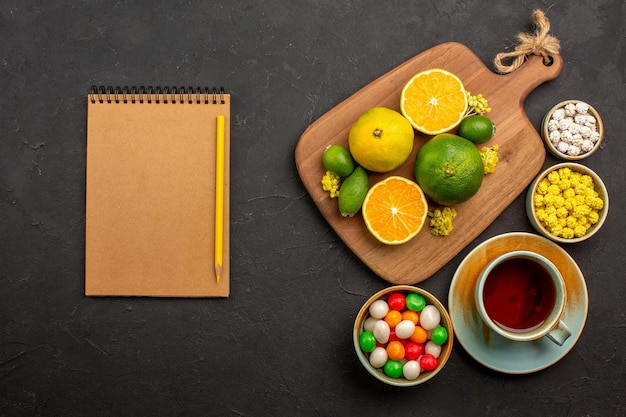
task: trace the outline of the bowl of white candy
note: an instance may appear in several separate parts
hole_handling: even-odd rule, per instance
[[[603,122],[598,112],[591,105],[579,100],[566,100],[556,105],[546,113],[542,123],[542,136],[550,153],[561,159],[571,161],[583,159],[591,155],[599,148],[604,136]]]

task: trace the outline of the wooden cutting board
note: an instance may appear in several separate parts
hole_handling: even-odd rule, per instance
[[[295,150],[296,165],[302,181],[319,210],[345,244],[376,274],[393,284],[414,284],[429,278],[448,262],[493,222],[506,207],[521,194],[541,169],[545,158],[545,149],[542,140],[524,112],[524,100],[537,86],[558,76],[562,68],[562,57],[554,55],[552,65],[546,66],[540,56],[530,56],[522,66],[508,75],[498,75],[489,70],[471,50],[459,43],[444,43],[427,50],[402,64],[369,84],[319,118],[300,137]],[[454,206],[457,211],[453,232],[448,237],[437,237],[432,235],[427,224],[415,238],[403,245],[387,246],[377,241],[368,231],[360,214],[348,219],[338,214],[337,199],[332,199],[321,187],[321,179],[325,172],[322,162],[322,153],[328,145],[339,144],[348,147],[348,134],[352,125],[363,112],[375,106],[383,106],[399,111],[400,94],[404,85],[415,73],[431,68],[443,68],[457,75],[472,94],[483,93],[493,111],[488,115],[497,127],[496,135],[484,145],[499,144],[499,162],[495,172],[486,176],[478,193],[465,203]],[[417,149],[431,137],[416,132],[414,152],[404,165],[392,172],[383,174],[369,173],[370,186],[389,175],[401,175],[414,180],[413,166]]]

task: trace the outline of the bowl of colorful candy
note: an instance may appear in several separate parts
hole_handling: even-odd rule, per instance
[[[575,162],[565,162],[553,166],[540,173],[531,184],[528,189],[526,197],[526,209],[527,215],[533,227],[542,235],[554,241],[561,243],[576,243],[588,239],[599,231],[607,217],[609,206],[609,199],[607,189],[601,178],[590,168]]]
[[[361,308],[356,317],[353,329],[353,340],[356,353],[361,363],[369,373],[379,380],[390,385],[403,387],[421,384],[433,378],[445,365],[451,353],[453,342],[453,328],[448,312],[437,298],[423,289],[406,285],[397,285],[381,290],[368,299]]]
[[[551,154],[561,159],[571,161],[583,159],[591,155],[599,149],[604,135],[603,122],[598,112],[591,105],[579,100],[566,100],[556,105],[546,113],[542,122],[542,135],[547,148]]]

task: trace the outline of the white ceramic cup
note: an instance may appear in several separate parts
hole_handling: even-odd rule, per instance
[[[491,330],[512,341],[525,342],[536,340],[545,337],[561,346],[571,334],[566,324],[561,320],[566,302],[565,284],[559,270],[546,258],[534,252],[520,250],[506,253],[497,257],[484,268],[480,275],[475,288],[475,301],[482,320]]]

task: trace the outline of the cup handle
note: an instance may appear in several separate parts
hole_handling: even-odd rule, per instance
[[[571,332],[567,325],[560,319],[557,326],[550,331],[546,336],[552,341],[560,346],[562,346],[566,339],[571,336]]]

